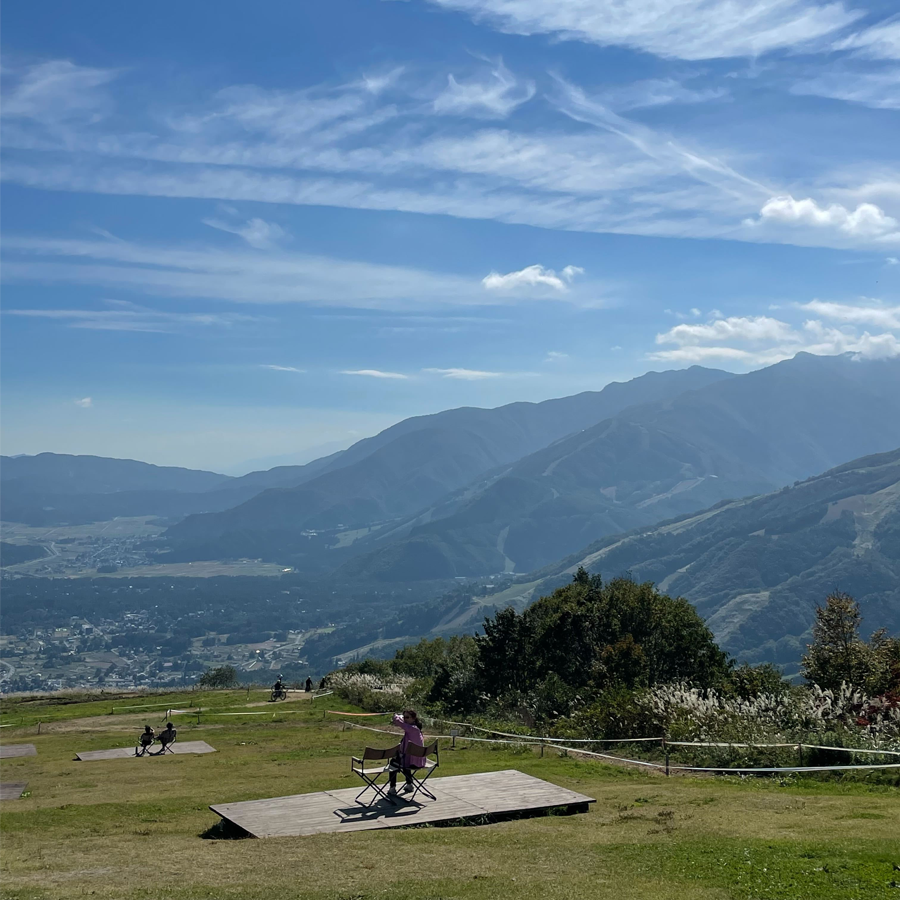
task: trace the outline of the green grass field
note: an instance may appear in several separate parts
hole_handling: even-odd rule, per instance
[[[319,700],[317,710],[304,698],[265,706],[265,694],[240,692],[178,694],[78,703],[4,703],[3,722],[42,722],[2,729],[2,743],[35,743],[39,756],[3,760],[2,781],[29,781],[26,798],[2,803],[2,897],[32,900],[67,898],[217,898],[367,900],[371,898],[553,898],[803,900],[900,898],[900,788],[862,782],[744,780],[659,776],[528,749],[462,743],[442,754],[442,775],[514,768],[597,798],[588,814],[523,819],[482,826],[398,829],[300,838],[223,840],[202,837],[218,822],[210,804],[353,786],[348,757],[380,736],[348,729],[321,711],[338,703],[333,696]],[[206,740],[220,751],[212,755],[74,762],[75,751],[131,745],[145,720],[158,727],[168,705],[184,709],[199,703],[206,709],[265,713],[251,717],[178,716],[179,738]],[[157,710],[121,710],[122,705],[160,702]]]

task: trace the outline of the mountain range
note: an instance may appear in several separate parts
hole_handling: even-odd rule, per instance
[[[548,564],[605,535],[622,532],[704,508],[721,500],[766,492],[856,458],[900,445],[900,360],[858,361],[848,357],[819,357],[801,353],[793,359],[744,375],[715,381],[670,398],[634,406],[491,473],[478,482],[407,519],[357,542],[358,549],[373,548],[343,565],[344,576],[393,582],[411,578],[467,576],[528,571]]]
[[[647,374],[626,383],[612,383],[600,391],[536,403],[515,403],[495,409],[461,408],[406,420],[325,460],[316,474],[293,487],[267,490],[245,503],[218,514],[191,516],[168,530],[167,537],[178,559],[215,558],[222,555],[259,557],[296,562],[305,548],[309,531],[373,528],[415,513],[502,466],[509,465],[560,438],[614,415],[631,405],[670,399],[686,391],[733,377],[722,371],[694,367],[684,370]],[[316,556],[323,548],[315,541]],[[336,553],[337,561],[347,553]]]
[[[652,581],[668,594],[687,597],[704,617],[723,648],[743,659],[796,665],[811,633],[815,607],[833,590],[847,591],[857,599],[869,628],[884,627],[891,633],[900,632],[900,449],[852,461],[792,486],[760,496],[724,502],[703,511],[630,533],[607,537],[493,595],[481,599],[481,605],[521,606],[567,582],[580,566],[608,578],[628,574],[638,581]]]

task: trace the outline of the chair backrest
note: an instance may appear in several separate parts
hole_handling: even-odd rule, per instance
[[[364,760],[375,760],[392,758],[399,753],[400,747],[400,743],[390,748],[384,749],[366,747],[362,756]]]
[[[438,745],[438,741],[436,740],[426,747],[426,746],[408,743],[405,748],[405,752],[406,756],[419,757],[428,757],[436,754]]]

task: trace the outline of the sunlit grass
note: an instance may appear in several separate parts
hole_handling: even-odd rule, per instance
[[[900,897],[900,828],[900,789],[857,782],[841,783],[666,777],[523,748],[459,743],[442,754],[442,775],[514,768],[598,798],[587,815],[522,819],[482,827],[422,828],[264,840],[208,840],[200,837],[218,821],[210,804],[354,786],[348,757],[381,736],[344,727],[322,711],[339,707],[333,696],[312,707],[307,698],[261,707],[267,714],[250,719],[178,716],[179,738],[206,740],[219,751],[212,755],[74,762],[74,751],[127,745],[148,717],[142,710],[109,715],[109,699],[65,706],[50,705],[39,736],[35,727],[3,729],[3,742],[35,742],[39,756],[3,761],[3,781],[28,781],[28,797],[2,805],[2,897],[9,898],[200,898],[482,898],[748,898],[779,900]],[[204,693],[202,706],[212,709],[259,710],[265,695],[242,692]],[[188,692],[147,699],[180,708],[196,705],[198,694]]]

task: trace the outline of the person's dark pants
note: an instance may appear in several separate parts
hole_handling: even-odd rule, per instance
[[[396,785],[398,772],[403,772],[407,785],[412,785],[412,771],[410,767],[402,766],[401,761],[399,757],[394,757],[389,770],[389,779],[390,787],[395,789]]]

